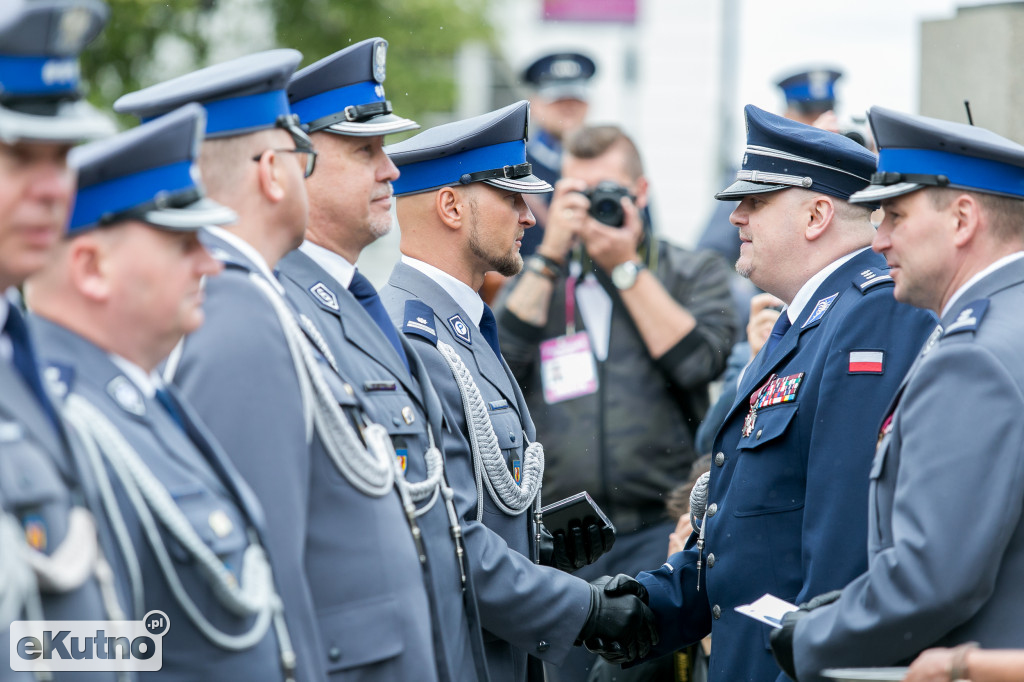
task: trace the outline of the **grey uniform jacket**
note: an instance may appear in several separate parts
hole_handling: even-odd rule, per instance
[[[42,364],[60,373],[69,391],[87,400],[110,420],[168,492],[206,545],[220,558],[237,579],[241,579],[243,553],[250,544],[249,531],[257,533],[264,517],[252,492],[186,405],[180,402],[176,407],[187,433],[155,398],[146,398],[101,349],[76,334],[38,316],[32,320]],[[140,519],[112,468],[107,469],[141,574],[142,601],[125,608],[129,619],[140,619],[152,609],[166,612],[171,626],[163,638],[163,666],[158,673],[140,673],[140,679],[178,680],[243,678],[249,680],[280,680],[284,677],[275,633],[271,627],[255,645],[237,653],[220,648],[202,635],[176,600],[158,564],[155,553],[143,530]],[[208,620],[220,630],[233,636],[249,631],[256,617],[238,618],[218,602],[194,558],[161,526],[160,539],[186,592]],[[125,552],[118,552],[118,558],[110,557],[112,566],[124,577],[127,573]]]
[[[282,260],[278,267],[279,277],[295,307],[314,321],[344,376],[357,393],[370,419],[388,429],[397,454],[405,459],[405,479],[415,483],[427,478],[425,454],[429,446],[428,428],[432,431],[438,448],[442,445],[442,409],[420,360],[408,342],[402,339],[415,379],[374,321],[353,295],[305,253],[295,249]],[[427,559],[424,568],[431,603],[432,625],[439,667],[438,673],[441,680],[481,680],[487,678],[475,598],[471,589],[463,594],[462,573],[448,513],[443,500],[434,497],[431,509],[416,520],[422,532]]]
[[[202,240],[226,265],[224,273],[206,283],[206,324],[186,339],[175,380],[258,496],[267,516],[266,539],[303,679],[321,679],[325,673],[338,680],[379,679],[435,679],[428,601],[415,548],[397,492],[373,499],[356,490],[336,469],[317,434],[307,442],[299,382],[281,325],[266,298],[249,279],[250,273],[259,273],[258,267],[230,244],[206,232]],[[335,397],[344,402],[347,393],[338,390]]]
[[[45,543],[40,550],[49,555],[66,540],[68,529],[69,512],[73,506],[86,506],[95,512],[98,508],[93,481],[82,473],[77,452],[71,447],[64,433],[55,431],[35,395],[10,363],[0,360],[0,500],[5,511],[11,514],[28,530],[32,528]],[[105,620],[108,616],[97,580],[90,578],[77,589],[64,593],[41,591],[43,614],[48,620]],[[53,674],[56,680],[69,679],[91,681],[116,680],[114,672],[66,672]],[[101,516],[94,514],[99,534],[101,552],[110,557],[111,538]],[[5,659],[0,667],[0,681],[34,679],[33,674],[13,672]],[[5,652],[9,651],[9,623],[0,623],[0,644]],[[119,596],[121,607],[125,606],[123,591]],[[8,552],[10,548],[0,547],[0,554]]]
[[[472,457],[460,392],[449,368],[435,344],[441,340],[455,348],[471,373],[489,409],[489,416],[508,465],[523,455],[524,439],[534,440],[535,430],[521,393],[505,363],[496,357],[466,313],[435,281],[404,263],[398,264],[380,295],[395,325],[412,340],[440,397],[449,427],[444,433],[446,467],[464,529],[468,559],[475,583],[491,679],[521,682],[527,678],[527,654],[558,664],[565,657],[589,614],[591,588],[583,581],[557,570],[534,564],[530,513],[507,516],[484,494],[483,524],[476,521],[477,499]],[[452,334],[448,321],[458,314],[470,330],[469,343]],[[433,310],[422,324],[405,326],[407,304],[410,310]],[[414,331],[425,324],[435,330],[436,338]]]
[[[820,679],[817,673],[824,668],[846,666],[885,666],[907,661],[925,648],[974,641],[986,648],[1024,648],[1024,448],[1024,280],[1024,260],[1016,260],[973,284],[955,303],[906,376],[883,424],[870,478],[868,570],[848,585],[837,602],[810,612],[795,628],[794,655],[799,681]]]

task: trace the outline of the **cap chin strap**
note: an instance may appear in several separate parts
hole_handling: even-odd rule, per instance
[[[379,102],[372,102],[364,104],[347,106],[340,112],[319,118],[305,125],[311,132],[323,129],[342,122],[359,123],[380,115],[391,114],[393,110],[391,102],[387,100]]]
[[[949,178],[944,175],[914,174],[885,171],[880,171],[872,174],[870,180],[870,184],[888,186],[903,183],[908,183],[940,187],[944,187],[950,184]]]
[[[512,516],[517,516],[533,506],[536,516],[541,506],[541,488],[545,462],[543,446],[538,442],[530,443],[524,450],[522,473],[522,485],[517,484],[508,469],[491,422],[487,415],[486,405],[472,375],[455,349],[445,342],[437,341],[437,347],[450,369],[461,394],[472,453],[477,492],[477,521],[482,521],[484,487],[500,511]]]
[[[515,165],[507,165],[500,168],[463,174],[458,181],[462,184],[468,184],[479,181],[497,179],[515,179],[528,176],[532,174],[532,164],[528,162]]]

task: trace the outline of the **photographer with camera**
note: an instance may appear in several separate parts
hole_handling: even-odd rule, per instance
[[[664,496],[687,477],[690,465],[699,454],[693,449],[693,433],[708,406],[708,383],[722,371],[734,333],[734,315],[728,286],[729,268],[716,254],[690,252],[656,238],[639,216],[647,201],[648,184],[636,145],[616,126],[583,127],[565,140],[561,180],[556,184],[544,237],[535,254],[526,259],[524,271],[504,288],[496,312],[503,354],[523,390],[546,454],[545,498],[555,500],[586,489],[616,525],[617,539],[610,553],[575,574],[582,577],[635,572],[664,561],[664,540],[675,524],[664,515]],[[582,680],[593,659],[581,651],[572,653],[560,669],[548,669],[550,679]]]

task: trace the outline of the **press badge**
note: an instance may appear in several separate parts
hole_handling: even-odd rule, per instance
[[[596,366],[587,332],[581,331],[541,342],[540,346],[541,366],[541,376],[545,402],[551,404],[594,393],[598,387]]]

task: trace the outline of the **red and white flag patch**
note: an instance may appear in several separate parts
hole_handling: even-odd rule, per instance
[[[849,368],[848,372],[852,374],[879,374],[883,373],[884,361],[884,351],[851,351],[849,355]]]

